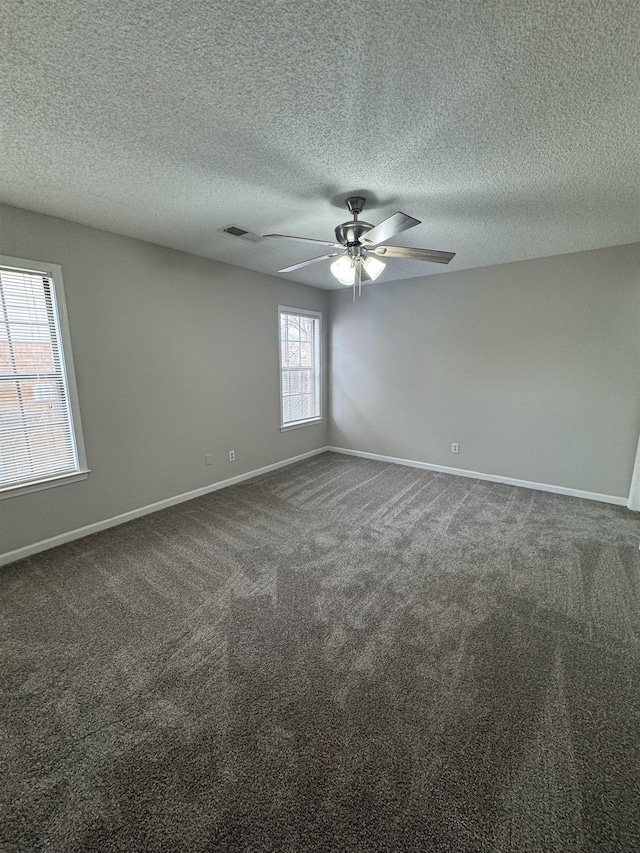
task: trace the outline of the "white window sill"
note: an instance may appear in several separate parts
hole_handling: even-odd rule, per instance
[[[322,417],[317,418],[309,419],[302,421],[292,422],[285,425],[281,426],[280,431],[282,432],[307,426],[319,423],[323,421]]]
[[[64,474],[46,479],[21,485],[9,486],[0,489],[0,500],[15,497],[37,491],[55,487],[87,479],[88,474],[91,472],[88,468],[68,474]]]

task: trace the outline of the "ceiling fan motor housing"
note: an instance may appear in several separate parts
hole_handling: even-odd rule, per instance
[[[359,245],[362,237],[373,228],[372,224],[360,221],[354,220],[352,221],[343,223],[335,228],[336,241],[343,245],[348,246]]]

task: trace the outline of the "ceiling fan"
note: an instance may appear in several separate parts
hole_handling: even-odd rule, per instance
[[[353,286],[355,299],[356,286],[360,292],[362,281],[374,281],[387,266],[381,259],[406,259],[448,264],[456,253],[425,249],[379,245],[404,231],[418,225],[420,221],[399,211],[375,226],[357,219],[365,205],[365,198],[358,196],[347,197],[345,205],[354,218],[337,226],[335,230],[336,242],[279,234],[263,235],[268,238],[290,239],[330,247],[338,250],[291,265],[277,271],[284,273],[291,272],[317,262],[337,258],[330,265],[331,274],[344,286]]]

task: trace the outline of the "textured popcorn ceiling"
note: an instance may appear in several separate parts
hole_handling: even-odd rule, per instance
[[[231,3],[226,0],[108,0],[4,0],[0,58],[2,142],[0,200],[267,273],[322,252],[304,244],[265,240],[254,243],[219,232],[232,223],[259,233],[274,231],[331,239],[335,225],[348,218],[339,201],[357,189],[373,199],[363,218],[376,223],[399,208],[423,221],[395,243],[458,252],[449,269],[459,269],[640,241],[640,60],[640,8],[635,1],[559,0],[456,2],[451,0],[366,2],[283,0]],[[444,272],[445,266],[391,261],[381,280]],[[323,263],[287,277],[322,287],[338,286]]]

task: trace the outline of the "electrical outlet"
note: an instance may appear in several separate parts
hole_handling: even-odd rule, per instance
[[[213,454],[211,453],[206,453],[205,456],[205,460],[206,466],[210,466],[213,465]]]
[[[236,451],[232,450],[228,452],[229,460],[230,462],[235,461],[235,452]]]
[[[454,453],[458,453],[459,451],[459,444],[457,443],[452,443],[451,448],[451,452]]]

